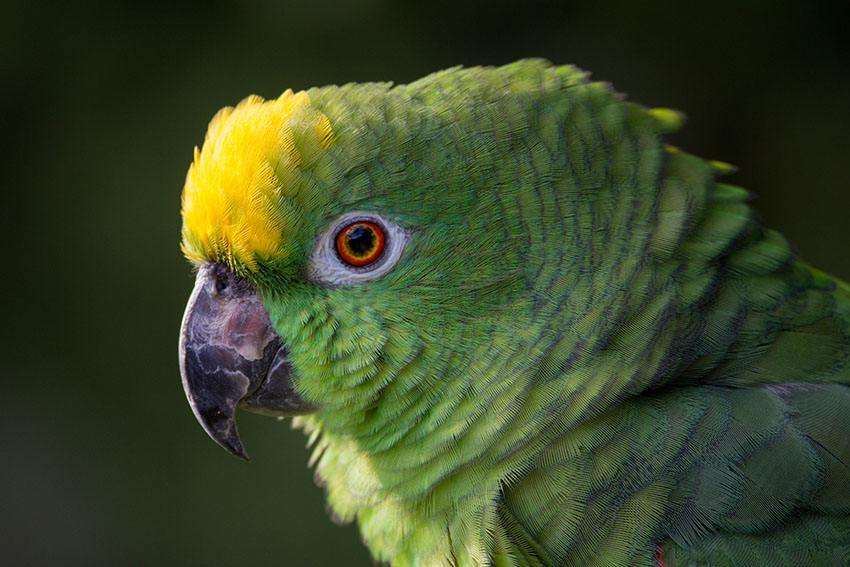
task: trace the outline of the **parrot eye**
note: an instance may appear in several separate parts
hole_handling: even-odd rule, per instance
[[[398,261],[408,237],[406,231],[394,222],[375,213],[351,212],[343,215],[331,223],[329,227],[317,236],[308,271],[310,279],[329,286],[340,286],[364,283],[389,271]]]
[[[342,260],[353,266],[361,267],[370,264],[379,258],[384,249],[385,239],[383,231],[377,224],[367,221],[357,221],[342,228],[338,233],[336,239],[336,248]]]

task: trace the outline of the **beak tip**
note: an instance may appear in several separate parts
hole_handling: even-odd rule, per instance
[[[226,449],[229,453],[242,459],[246,461],[251,461],[244,449],[241,443],[237,438],[234,443],[232,442],[224,442],[220,443],[222,447]]]
[[[211,439],[212,439],[229,453],[248,461],[249,459],[245,451],[237,431],[234,416],[234,412],[232,408],[228,407],[222,409],[216,408],[215,411],[207,412],[198,411],[196,415],[203,428]]]

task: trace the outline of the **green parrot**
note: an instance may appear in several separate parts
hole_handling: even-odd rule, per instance
[[[233,420],[236,408],[294,418],[315,448],[311,460],[334,515],[343,522],[356,521],[374,560],[394,566],[828,566],[850,564],[850,286],[799,261],[783,235],[760,226],[744,189],[718,181],[732,166],[704,160],[665,144],[664,135],[681,127],[680,113],[638,106],[575,67],[524,59],[499,68],[450,68],[403,86],[372,82],[285,92],[274,101],[252,96],[216,114],[187,174],[182,197],[182,249],[198,271],[180,331],[180,369],[190,406],[208,434],[231,453],[246,457]]]

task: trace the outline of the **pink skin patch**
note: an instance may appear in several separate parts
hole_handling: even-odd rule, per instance
[[[235,349],[244,358],[251,361],[260,359],[268,343],[275,338],[267,312],[258,299],[253,297],[249,300],[233,301],[223,306],[219,324],[218,335],[215,342]]]
[[[662,544],[656,544],[655,547],[655,554],[654,554],[656,562],[656,567],[668,567],[666,563],[663,561],[664,547]]]

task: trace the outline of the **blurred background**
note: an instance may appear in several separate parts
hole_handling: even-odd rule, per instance
[[[448,65],[501,64],[528,55],[579,65],[644,105],[681,108],[690,120],[672,142],[696,154],[737,164],[741,171],[727,179],[758,194],[755,204],[766,223],[789,236],[807,261],[849,280],[850,210],[850,41],[847,2],[718,1],[698,4],[619,0],[575,2],[403,2],[388,0],[209,2],[30,2],[6,0],[0,27],[0,182],[6,250],[3,265],[3,388],[0,394],[0,563],[7,565],[371,565],[354,526],[337,527],[326,517],[322,490],[314,486],[302,434],[273,419],[242,413],[238,424],[252,463],[230,457],[203,434],[184,399],[177,364],[177,335],[183,307],[192,286],[191,271],[179,252],[179,196],[194,144],[200,144],[208,121],[217,109],[253,93],[272,98],[287,88],[370,80],[406,82]]]

